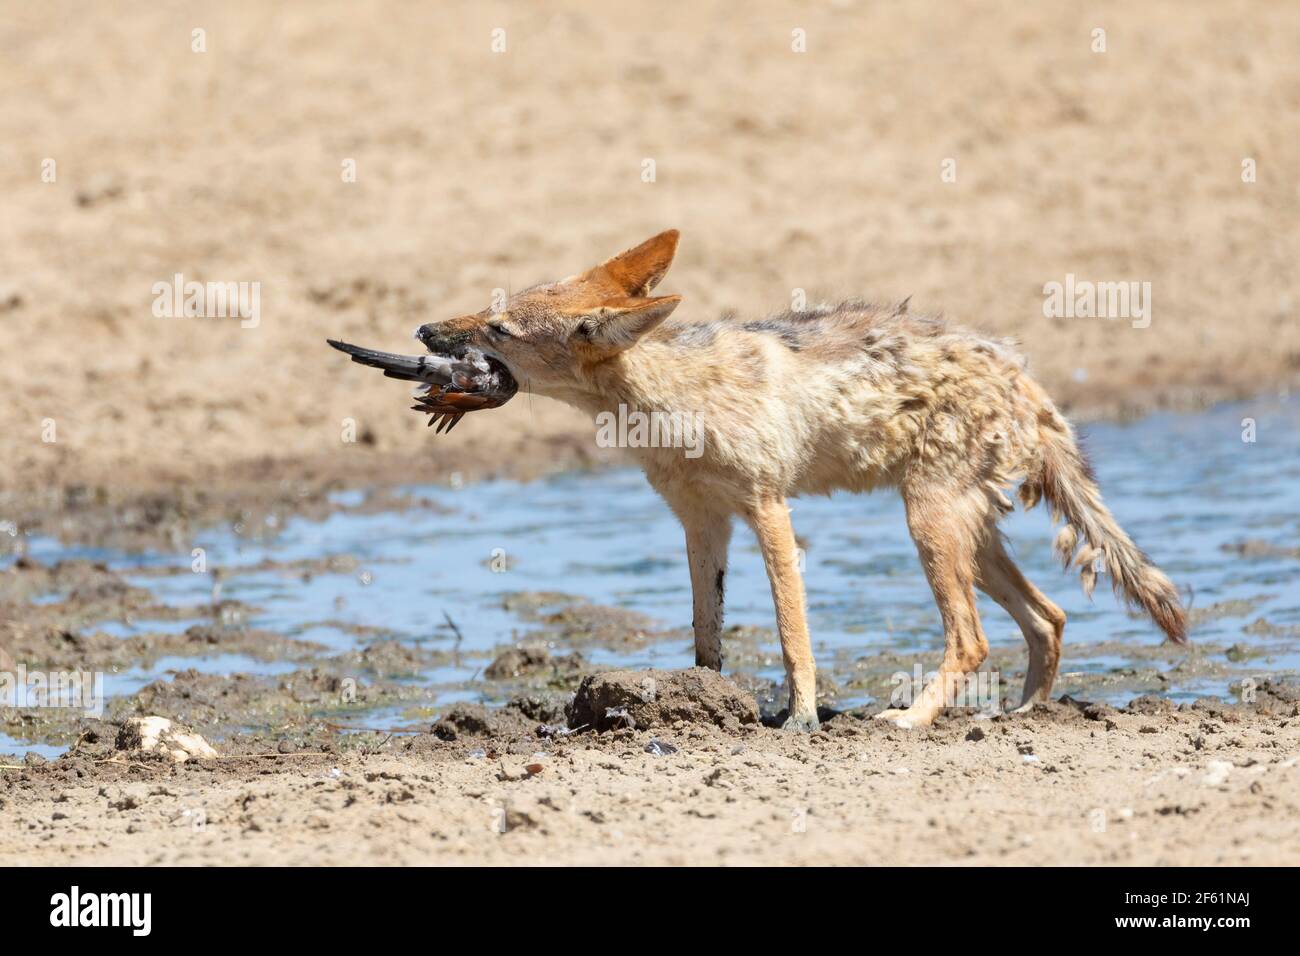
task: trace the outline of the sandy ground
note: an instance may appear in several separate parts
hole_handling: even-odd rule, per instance
[[[533,471],[586,461],[595,454],[592,429],[567,410],[525,397],[435,443],[405,406],[406,389],[350,366],[321,343],[327,334],[398,349],[419,322],[485,307],[493,290],[564,276],[670,225],[685,237],[665,290],[686,296],[678,315],[759,314],[787,306],[796,287],[819,296],[913,297],[913,306],[1023,341],[1035,371],[1068,408],[1115,414],[1291,386],[1300,367],[1298,202],[1300,76],[1292,41],[1300,28],[1300,7],[1242,2],[1008,3],[685,3],[621,6],[616,17],[594,4],[344,3],[11,4],[0,27],[0,351],[6,400],[0,408],[0,488],[39,490],[86,484],[92,492],[290,476],[432,477],[460,469]],[[1043,285],[1070,274],[1086,280],[1152,282],[1153,323],[1043,317]],[[181,273],[187,280],[260,282],[261,324],[245,329],[235,319],[155,318],[153,284]],[[1257,182],[1241,182],[1244,158],[1256,160]],[[806,30],[806,53],[791,51],[793,29]],[[1096,27],[1106,29],[1106,53],[1091,52]],[[496,27],[505,28],[506,52],[491,52]],[[205,29],[206,52],[192,52],[193,30]],[[656,181],[642,182],[643,159],[656,161]],[[359,442],[342,441],[346,418],[355,421]],[[956,160],[956,182],[941,180],[944,160]],[[356,160],[356,182],[343,182],[344,161]]]
[[[1209,704],[1178,709],[1148,696],[1124,711],[1053,704],[1026,716],[944,718],[932,730],[911,733],[850,716],[837,717],[810,738],[759,727],[724,730],[682,721],[668,728],[613,731],[543,741],[524,733],[487,740],[413,737],[392,753],[277,754],[173,765],[165,758],[68,759],[42,767],[0,771],[0,813],[13,824],[0,828],[0,864],[632,864],[839,864],[1252,865],[1300,863],[1300,710],[1294,700],[1251,709]]]
[[[1300,68],[1294,55],[1300,7],[1249,3],[900,2],[648,4],[611,15],[593,4],[407,3],[11,4],[0,27],[0,524],[111,545],[187,541],[183,528],[222,520],[259,526],[260,511],[327,515],[330,488],[538,473],[606,461],[577,413],[526,395],[436,441],[406,408],[407,389],[353,367],[323,345],[326,335],[406,350],[415,324],[484,307],[493,292],[568,274],[670,225],[684,232],[680,255],[662,290],[685,295],[680,316],[757,315],[789,305],[792,294],[897,300],[1023,343],[1035,373],[1076,416],[1121,415],[1293,388],[1299,377]],[[1297,712],[1288,697],[1264,707],[1164,707],[1085,715],[1069,704],[987,722],[959,716],[912,735],[843,714],[810,739],[699,723],[553,738],[526,727],[448,740],[428,731],[339,749],[319,720],[282,753],[275,739],[219,740],[221,761],[181,765],[121,754],[94,731],[61,761],[0,767],[0,862],[1001,863],[1298,863]],[[3,635],[15,649],[63,654],[66,665],[209,649],[229,635],[201,630],[128,647],[106,642],[16,592]],[[1044,318],[1042,288],[1066,278],[1152,283],[1152,322]],[[259,282],[261,321],[155,317],[153,285],[179,274],[198,281]],[[247,686],[296,721],[333,678],[316,664],[277,687]],[[181,683],[141,701],[213,733],[222,722],[195,703],[223,687]],[[148,598],[84,570],[84,602],[134,607]],[[276,635],[243,634],[244,650],[311,661],[316,651]],[[404,648],[386,646],[371,655],[400,670]],[[666,756],[646,752],[652,734],[678,748]],[[806,30],[807,53],[791,51],[793,29]],[[1091,52],[1095,28],[1106,29],[1107,52]],[[491,52],[496,27],[506,28],[506,53]],[[1257,182],[1242,182],[1244,159],[1256,161]]]

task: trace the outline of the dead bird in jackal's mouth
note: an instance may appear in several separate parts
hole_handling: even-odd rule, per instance
[[[1111,514],[1070,424],[1031,375],[1014,345],[896,306],[852,300],[750,319],[687,320],[673,314],[682,297],[652,294],[675,258],[679,235],[670,229],[583,272],[521,290],[493,308],[422,325],[416,333],[431,355],[410,359],[333,344],[394,377],[431,384],[424,406],[445,416],[502,403],[514,394],[516,378],[530,393],[558,399],[593,415],[596,423],[629,414],[683,426],[667,437],[621,439],[684,527],[697,665],[720,670],[727,549],[736,517],[746,522],[756,534],[771,585],[789,692],[788,729],[807,731],[818,727],[814,658],[807,624],[801,560],[787,498],[895,486],[904,498],[907,524],[943,620],[944,654],[937,674],[909,700],[876,715],[901,727],[921,727],[968,697],[969,679],[989,655],[975,592],[983,591],[1018,623],[1030,652],[1020,706],[1049,700],[1061,658],[1065,613],[1023,576],[1005,545],[997,523],[1014,508],[1008,493],[1015,485],[1025,509],[1043,500],[1063,526],[1053,546],[1065,564],[1075,564],[1088,594],[1103,574],[1120,597],[1144,611],[1173,643],[1186,642],[1187,617],[1175,586],[1134,543]],[[1002,707],[999,699],[960,705]]]
[[[425,384],[429,387],[417,397],[412,409],[430,415],[428,425],[438,424],[437,432],[450,431],[467,412],[498,407],[509,401],[517,392],[518,384],[505,365],[473,348],[460,349],[455,357],[439,355],[409,356],[367,349],[330,339],[327,344],[338,350],[349,354],[354,362],[383,370],[386,377]]]

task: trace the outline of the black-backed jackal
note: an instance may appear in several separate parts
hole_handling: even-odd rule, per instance
[[[484,356],[503,364],[527,391],[560,399],[596,416],[625,410],[693,416],[704,432],[695,456],[660,445],[633,449],[649,480],[684,525],[693,596],[696,663],[718,670],[728,544],[735,515],[744,519],[756,533],[770,581],[789,688],[788,729],[816,728],[814,667],[788,496],[893,486],[904,496],[907,522],[942,617],[946,649],[937,675],[906,710],[887,710],[878,716],[902,726],[928,725],[949,699],[954,686],[986,659],[988,647],[977,611],[975,588],[985,591],[1017,621],[1028,644],[1029,660],[1022,705],[1048,698],[1060,659],[1065,614],[1022,575],[1006,551],[996,522],[1013,508],[1005,490],[1019,482],[1018,496],[1026,508],[1043,499],[1063,526],[1054,544],[1064,563],[1075,562],[1090,594],[1099,571],[1108,574],[1118,595],[1145,611],[1173,642],[1186,641],[1186,618],[1173,585],[1132,542],[1108,511],[1069,424],[1026,372],[1023,359],[1008,345],[906,310],[852,301],[754,320],[683,321],[671,318],[681,297],[651,294],[673,261],[679,233],[669,230],[581,274],[521,291],[501,308],[421,326],[416,335],[436,357]]]

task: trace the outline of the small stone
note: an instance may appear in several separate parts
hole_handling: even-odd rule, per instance
[[[1235,766],[1229,761],[1212,760],[1206,764],[1206,775],[1203,781],[1205,786],[1218,786],[1226,783]]]
[[[666,756],[678,752],[678,748],[672,744],[652,737],[645,747],[645,751],[655,756]]]

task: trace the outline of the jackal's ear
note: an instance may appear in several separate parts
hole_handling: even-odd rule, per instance
[[[672,229],[661,233],[633,248],[625,251],[589,271],[588,278],[609,278],[630,297],[642,297],[647,295],[663,277],[673,261],[679,240],[679,231]]]
[[[598,307],[578,313],[579,321],[572,336],[579,341],[611,352],[623,350],[633,345],[644,335],[668,317],[682,299],[679,295],[643,298],[619,298],[608,300]]]

